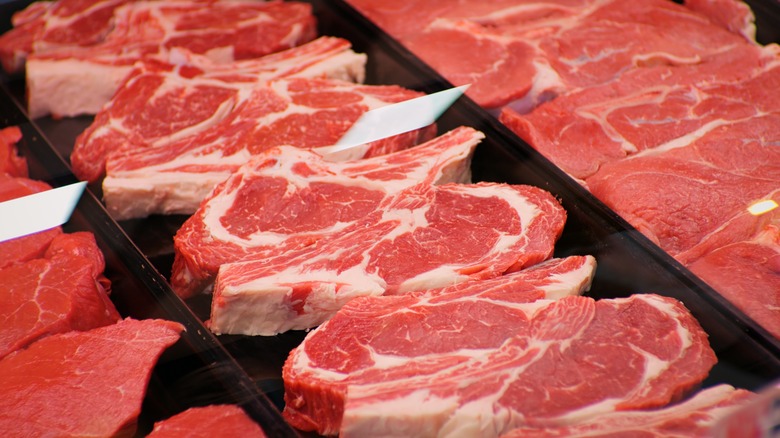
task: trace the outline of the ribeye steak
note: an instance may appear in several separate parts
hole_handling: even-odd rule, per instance
[[[328,161],[316,152],[287,146],[270,149],[257,155],[217,187],[178,231],[174,237],[175,257],[171,282],[177,294],[186,298],[204,289],[210,290],[220,265],[250,257],[257,258],[264,254],[269,257],[311,244],[323,237],[340,231],[374,211],[386,196],[427,180],[435,184],[451,182],[470,182],[470,164],[472,152],[484,134],[469,128],[461,127],[418,146],[392,153],[363,159],[338,162]]]
[[[110,32],[97,44],[81,47],[67,47],[31,53],[27,59],[26,70],[28,113],[34,118],[48,114],[61,117],[95,113],[112,97],[135,62],[145,57],[167,58],[172,50],[182,50],[208,57],[217,62],[231,62],[235,60],[257,57],[289,48],[314,39],[316,35],[316,21],[308,4],[296,2],[208,1],[147,1],[131,2],[115,9]]]
[[[342,436],[480,436],[495,437],[528,423],[548,427],[582,421],[603,413],[663,406],[682,397],[706,377],[716,358],[700,325],[678,300],[643,293],[626,298],[596,300],[573,295],[556,300],[527,301],[528,296],[489,294],[484,298],[476,288],[473,294],[365,297],[351,301],[329,321],[312,331],[288,358],[283,371],[285,386],[285,418],[297,428]]]
[[[549,258],[565,224],[566,212],[551,194],[537,187],[491,183],[431,185],[425,182],[386,197],[377,208],[341,231],[302,248],[274,257],[221,265],[215,285],[210,323],[213,332],[270,335],[288,330],[311,328],[325,321],[347,302],[357,296],[396,294],[450,285],[472,279],[487,279],[539,263]]]
[[[147,58],[137,62],[113,97],[96,115],[92,123],[77,137],[70,159],[75,173],[80,179],[92,182],[97,181],[105,172],[106,157],[110,154],[162,146],[177,139],[194,136],[222,121],[246,99],[253,89],[272,79],[288,76],[333,78],[360,83],[364,79],[366,56],[352,52],[349,41],[330,37],[322,37],[303,45],[258,58],[219,64],[197,55],[180,53],[165,62]]]
[[[106,177],[103,182],[104,200],[110,213],[117,219],[140,217],[156,213],[169,214],[173,213],[192,214],[216,185],[226,179],[252,156],[270,148],[282,145],[311,148],[335,144],[363,113],[374,108],[420,96],[421,93],[397,86],[365,85],[329,79],[283,78],[242,92],[223,117],[200,132],[173,138],[152,148],[142,148],[109,154],[106,166]],[[352,152],[369,156],[406,148],[431,138],[435,132],[435,125],[373,142]]]

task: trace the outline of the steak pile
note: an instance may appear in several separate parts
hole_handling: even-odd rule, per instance
[[[776,267],[780,251],[777,208],[751,218],[752,205],[776,201],[780,180],[777,170],[778,111],[780,76],[780,50],[776,44],[756,44],[752,10],[742,1],[691,0],[680,2],[661,0],[626,2],[612,0],[536,1],[504,0],[487,4],[468,0],[427,2],[423,7],[401,7],[374,0],[350,0],[351,4],[399,40],[455,85],[473,83],[467,92],[477,103],[499,115],[502,122],[702,279],[775,337],[780,337],[780,275]]]
[[[179,52],[181,59],[178,64],[146,58],[137,61],[112,99],[98,112],[89,127],[77,137],[70,159],[76,175],[83,180],[94,182],[104,175],[108,154],[160,147],[176,139],[195,136],[221,122],[246,99],[253,88],[268,80],[289,76],[316,77],[361,81],[366,57],[353,52],[345,39],[322,37],[314,41],[267,56],[228,63],[216,63],[200,56]]]
[[[719,418],[752,398],[752,393],[723,384],[697,392],[717,360],[703,329],[681,302],[661,295],[618,292],[619,298],[595,300],[582,295],[590,289],[598,264],[588,255],[553,256],[568,215],[554,195],[538,187],[471,181],[470,162],[483,133],[463,125],[438,136],[436,124],[335,153],[329,150],[365,111],[423,95],[396,85],[363,85],[367,60],[344,39],[317,36],[311,5],[297,2],[197,1],[60,0],[32,5],[14,17],[14,29],[0,37],[0,60],[10,74],[25,69],[30,117],[95,114],[92,125],[79,136],[69,158],[76,177],[102,186],[105,205],[115,220],[162,214],[191,215],[174,237],[175,258],[169,283],[183,300],[211,292],[209,328],[213,333],[271,336],[292,330],[309,331],[284,362],[284,419],[302,431],[341,436],[547,436],[629,434],[635,431],[708,433]],[[780,336],[779,209],[756,213],[758,205],[780,201],[779,107],[780,65],[777,47],[756,45],[750,8],[734,1],[507,0],[443,0],[394,4],[372,0],[349,1],[456,85],[471,84],[467,94],[652,239],[774,334]],[[55,229],[0,243],[0,287],[8,297],[0,306],[0,373],[3,377],[0,431],[17,425],[24,434],[114,435],[132,431],[154,363],[184,328],[170,321],[122,319],[110,301],[103,257],[92,234]],[[263,436],[262,430],[236,405],[196,407],[156,424],[152,436],[198,433]],[[0,201],[48,189],[47,184],[26,179],[26,164],[13,149],[20,130],[8,128],[0,134]],[[758,301],[744,279],[767,291]]]

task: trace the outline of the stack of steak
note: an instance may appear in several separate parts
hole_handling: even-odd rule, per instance
[[[552,1],[504,0],[488,4],[466,0],[415,2],[412,20],[408,9],[373,0],[350,0],[351,4],[397,38],[454,84],[474,83],[468,93],[478,103],[500,115],[501,121],[702,279],[774,336],[780,338],[780,275],[777,268],[780,246],[777,202],[780,185],[778,111],[780,75],[780,53],[777,46],[756,44],[752,10],[742,1],[689,0],[681,3],[662,0],[624,2],[612,0]],[[768,205],[770,210],[759,214],[753,204]]]
[[[294,2],[97,2],[96,32],[69,40],[57,40],[56,18],[67,14],[67,0],[47,6],[35,5],[17,17],[16,29],[0,41],[8,69],[26,62],[31,115],[97,113],[93,124],[78,139],[70,158],[76,176],[94,183],[102,178],[107,208],[117,220],[172,213],[192,214],[176,235],[172,285],[181,298],[212,293],[209,329],[218,334],[273,335],[291,330],[312,330],[284,363],[285,417],[297,429],[347,436],[494,436],[588,428],[639,422],[647,427],[693,416],[720,416],[752,395],[723,385],[690,398],[717,360],[704,331],[680,301],[652,294],[597,300],[580,296],[589,289],[597,265],[593,256],[552,257],[567,215],[554,195],[536,187],[471,181],[470,159],[483,134],[465,126],[437,136],[433,125],[336,154],[328,150],[365,111],[421,95],[397,86],[362,85],[365,61],[342,40],[315,37],[309,8]],[[612,0],[519,2],[433,1],[397,22],[392,16],[404,6],[354,0],[357,5],[456,83],[472,82],[468,93],[487,108],[505,107],[501,120],[536,144],[549,135],[587,133],[589,126],[561,129],[556,123],[573,114],[573,125],[610,117],[598,99],[671,96],[684,102],[706,97],[735,106],[732,122],[743,123],[763,141],[761,118],[773,118],[771,101],[751,114],[735,100],[727,84],[744,79],[771,85],[769,53],[747,42],[753,33],[744,7],[732,19],[712,18],[668,1],[619,2]],[[720,167],[757,195],[769,186],[760,178],[746,179],[758,168],[772,176],[776,166],[738,157],[719,161],[706,139],[726,122],[704,110],[682,137],[703,142],[689,151],[674,137],[644,148],[610,137],[618,147],[603,146],[604,162],[573,160],[594,178],[617,158],[644,150],[667,151],[701,167]],[[94,77],[109,77],[98,98],[75,108],[51,106],[70,100],[73,68],[87,66]],[[727,83],[697,81],[714,73],[699,66],[723,65],[734,59],[747,60],[750,70],[730,73]],[[0,362],[24,382],[23,364],[39,361],[40,348]],[[739,216],[729,226],[766,226],[770,235],[739,234],[749,243],[772,242],[772,225]],[[138,330],[138,321],[115,319],[99,332],[107,338]],[[706,246],[682,249],[702,261],[723,237],[713,225]],[[641,91],[646,83],[672,77],[681,89]],[[246,52],[245,37],[255,42],[259,32],[272,40]],[[589,113],[575,102],[583,92],[596,108]],[[206,10],[218,18],[212,27],[199,25]],[[159,331],[177,332],[181,326],[156,321]],[[52,260],[70,250],[67,242],[50,251]],[[229,407],[217,415],[246,419]],[[530,119],[545,120],[544,108],[550,108],[550,126]],[[644,121],[641,115],[628,120],[632,128]],[[160,334],[158,346],[176,341]],[[621,81],[632,76],[640,91]],[[695,2],[695,9],[710,11],[706,2]],[[747,143],[751,155],[766,151]],[[36,388],[36,401],[49,396]],[[157,428],[176,427],[178,418]]]

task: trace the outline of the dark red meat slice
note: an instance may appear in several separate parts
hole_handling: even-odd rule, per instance
[[[23,263],[18,263],[0,270],[0,289],[4,298],[0,303],[0,323],[4,329],[0,333],[0,358],[28,345],[40,338],[56,333],[61,333],[73,330],[86,330],[115,323],[121,318],[107,295],[108,280],[103,276],[103,258],[91,233],[81,232],[72,234],[61,234],[54,239],[47,253],[47,258],[34,259]]]
[[[0,373],[4,381],[0,388],[0,430],[13,431],[21,436],[111,436],[134,429],[134,423],[139,414],[152,370],[163,351],[178,340],[183,329],[179,323],[161,320],[138,320],[126,319],[117,323],[84,332],[77,331],[46,337],[0,361]]]
[[[239,407],[235,405],[210,405],[208,406],[191,408],[165,420],[155,423],[153,431],[146,437],[151,438],[210,438],[218,436],[250,438],[261,438],[266,436],[262,429]]]

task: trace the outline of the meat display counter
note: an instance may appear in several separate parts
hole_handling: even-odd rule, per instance
[[[164,318],[182,323],[186,329],[182,340],[164,354],[154,372],[139,422],[138,436],[148,433],[153,423],[193,406],[220,403],[240,404],[270,437],[309,436],[287,424],[281,414],[285,404],[282,368],[289,352],[303,341],[308,331],[295,330],[273,336],[213,335],[206,326],[210,313],[210,296],[200,295],[183,300],[174,293],[169,282],[174,262],[173,236],[188,217],[184,215],[155,215],[142,219],[114,220],[103,205],[100,182],[89,185],[66,229],[93,231],[107,259],[106,276],[112,281],[112,300],[122,316],[137,318]],[[718,360],[701,386],[710,387],[723,383],[758,392],[780,379],[780,342],[571,178],[519,138],[493,115],[468,98],[460,99],[437,120],[439,134],[466,125],[486,134],[474,155],[471,168],[473,181],[525,184],[548,190],[560,201],[568,216],[561,238],[556,243],[554,256],[593,255],[599,265],[587,296],[600,299],[652,293],[681,300],[706,332]],[[403,46],[345,2],[337,0],[311,0],[319,34],[339,37],[351,41],[354,51],[367,54],[366,84],[396,85],[427,93],[448,89],[452,85]],[[68,163],[76,137],[93,122],[90,116],[30,119],[26,113],[24,77],[4,76],[0,101],[1,127],[20,126],[24,137],[18,145],[30,164],[30,175],[57,187],[77,181]],[[757,12],[760,39],[766,42],[778,39],[771,31],[780,21],[775,6],[749,1]]]

